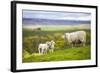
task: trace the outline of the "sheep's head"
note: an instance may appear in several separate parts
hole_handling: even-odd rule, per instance
[[[65,33],[62,37],[63,39],[67,39],[69,35],[69,33]]]
[[[67,39],[68,41],[69,33],[65,33],[65,39]]]
[[[54,46],[55,45],[55,41],[53,40],[51,40],[51,42]]]
[[[70,33],[65,33],[66,36],[70,35],[68,34]]]

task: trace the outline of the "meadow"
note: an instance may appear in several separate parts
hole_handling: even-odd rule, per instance
[[[77,25],[79,26],[69,26],[65,27],[65,26],[60,27],[62,26],[58,27],[59,26],[55,27],[49,27],[51,26],[47,27],[48,26],[36,29],[27,29],[23,28],[23,45],[22,60],[23,63],[34,62],[47,62],[54,61],[75,60],[84,60],[91,59],[91,35],[90,37],[91,33],[90,28],[84,26],[84,28],[82,24],[82,26]],[[61,37],[64,33],[68,32],[79,31],[81,30],[85,31],[87,36],[86,37],[86,45],[84,46],[80,45],[82,44],[74,46],[73,48],[69,45],[67,41],[66,41]],[[37,49],[39,44],[41,43],[45,43],[47,41],[51,41],[49,40],[54,40],[56,42],[54,51],[53,53],[49,52],[48,53],[43,55],[39,54],[38,53],[38,49]]]

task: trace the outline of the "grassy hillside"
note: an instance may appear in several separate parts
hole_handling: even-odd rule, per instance
[[[52,53],[50,53],[43,55],[36,53],[31,54],[26,57],[23,58],[23,62],[25,63],[26,62],[40,62],[53,61],[62,61],[67,60],[65,61],[70,60],[81,60],[90,59],[91,58],[90,55],[90,46],[87,46],[83,47],[79,47],[67,48],[59,50],[56,50]]]
[[[29,29],[23,29],[23,49],[22,56],[23,60],[21,60],[25,63],[30,62],[39,62],[54,61],[72,60],[83,60],[90,59],[91,57],[91,47],[90,49],[91,43],[91,31],[88,27],[88,29],[81,26],[76,27],[77,26],[71,27],[67,29],[67,28],[65,29],[64,27],[63,31],[61,27],[57,28],[58,27],[53,27],[52,29],[46,27],[47,28],[42,27],[44,28],[38,30],[36,29],[27,30]],[[70,47],[70,46],[67,41],[65,41],[62,37],[63,34],[64,36],[64,33],[69,32],[81,31],[79,30],[85,31],[87,36],[86,37],[86,46],[83,47],[82,45],[78,45],[73,47],[74,48]],[[39,44],[41,43],[45,43],[47,41],[51,41],[49,40],[54,40],[56,42],[55,47],[55,49],[53,53],[49,53],[42,55],[38,54],[38,49],[37,49]]]

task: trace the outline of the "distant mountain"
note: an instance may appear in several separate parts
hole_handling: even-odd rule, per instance
[[[35,25],[39,24],[40,25],[67,25],[71,24],[69,25],[80,24],[90,24],[91,22],[90,21],[86,21],[74,20],[57,20],[43,19],[37,19],[33,18],[35,19],[23,18],[22,20],[23,24],[28,25],[26,24],[31,24]]]

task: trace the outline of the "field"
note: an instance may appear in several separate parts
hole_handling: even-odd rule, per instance
[[[90,34],[91,36],[90,28],[87,27],[87,25],[83,26],[84,25],[79,26],[80,25],[76,26],[70,26],[64,27],[66,26],[49,27],[51,26],[47,27],[48,26],[44,27],[35,29],[36,28],[32,29],[27,29],[23,28],[23,49],[22,56],[23,60],[22,58],[23,63],[32,62],[47,62],[54,61],[75,60],[82,60],[91,59],[91,46],[90,48],[91,44],[90,42],[91,37]],[[65,33],[68,32],[79,31],[81,30],[86,31],[87,37],[86,35],[86,40],[87,40],[86,44],[84,47],[80,44],[81,45],[77,45],[72,48],[68,43],[68,42],[64,40],[61,36]],[[38,54],[38,49],[37,49],[39,44],[41,43],[45,43],[47,41],[51,41],[49,40],[54,40],[56,42],[54,51],[53,53],[49,52],[47,54],[41,55],[43,54]]]
[[[42,54],[39,55],[36,53],[29,55],[27,55],[27,57],[23,59],[23,62],[39,62],[52,61],[58,61],[71,60],[81,60],[90,59],[90,47],[88,46],[84,46],[86,47],[79,47],[75,48],[77,47],[73,48],[67,48],[60,50],[58,50],[52,53],[44,54],[46,55],[40,55]]]

